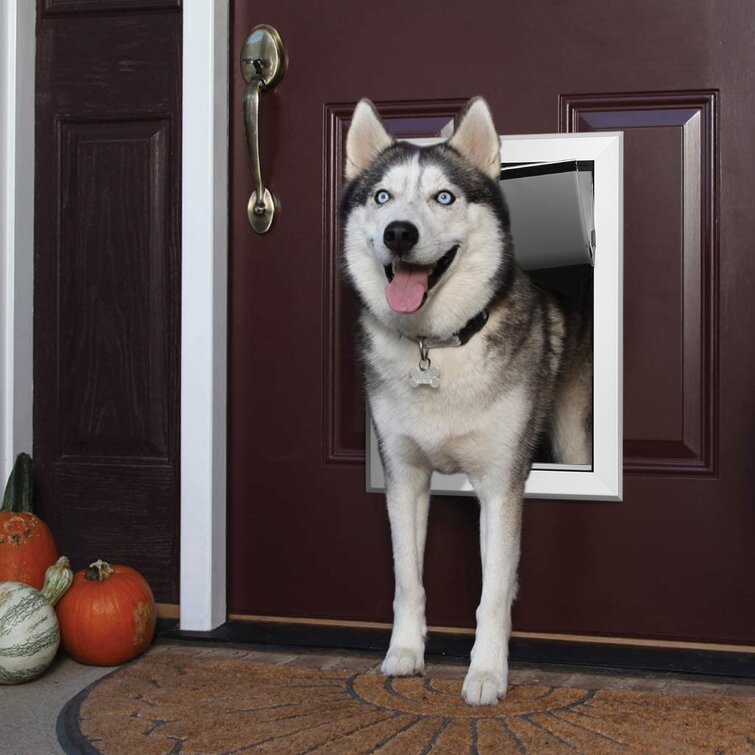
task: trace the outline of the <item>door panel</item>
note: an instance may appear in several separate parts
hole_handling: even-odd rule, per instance
[[[148,579],[159,602],[178,603],[180,271],[179,247],[181,18],[178,1],[39,0],[38,9],[36,137],[34,335],[34,454],[39,512],[52,529],[58,546],[78,569],[99,557],[136,567]]]
[[[755,10],[746,2],[604,3],[588,0],[565,4],[550,0],[471,5],[449,0],[424,11],[390,0],[376,6],[280,1],[263,18],[257,6],[238,0],[233,4],[232,58],[229,451],[230,611],[242,614],[390,621],[392,594],[390,537],[382,499],[364,492],[363,406],[352,340],[354,305],[339,278],[337,203],[343,138],[352,106],[364,95],[376,101],[395,134],[415,136],[441,133],[469,96],[486,96],[501,134],[624,129],[625,135],[625,499],[622,503],[527,501],[515,630],[740,642],[754,641],[755,605],[741,597],[752,588],[755,497],[748,479],[755,390],[755,348],[743,330],[755,313],[747,282],[755,271],[747,245],[752,225],[747,200],[753,166],[747,127],[755,112],[754,95],[731,61],[746,58]],[[467,498],[437,498],[431,509],[426,561],[429,625],[472,627],[480,584],[476,505]],[[238,52],[248,31],[261,21],[278,27],[289,54],[289,69],[277,88],[263,95],[262,156],[265,176],[283,204],[277,224],[267,236],[255,236],[245,218],[251,183],[241,126]]]
[[[719,201],[716,168],[718,164],[716,133],[717,91],[707,91],[627,95],[561,97],[561,128],[570,131],[625,130],[625,286],[628,302],[625,319],[625,468],[636,473],[713,474],[717,425],[717,391],[714,356],[717,310],[715,279],[718,253],[715,214]]]

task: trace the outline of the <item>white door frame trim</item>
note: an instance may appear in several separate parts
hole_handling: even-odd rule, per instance
[[[182,144],[181,317],[181,428],[180,629],[206,632],[226,622],[226,467],[228,156],[229,0],[183,0]]]
[[[25,0],[11,0],[0,4],[0,479],[3,483],[9,475],[16,453],[32,450],[33,259],[35,49],[36,3]]]

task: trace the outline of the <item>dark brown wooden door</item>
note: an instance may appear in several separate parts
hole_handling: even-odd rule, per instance
[[[755,344],[748,334],[754,318],[751,192],[755,163],[751,135],[755,97],[748,66],[755,9],[748,1],[603,2],[598,0],[412,4],[391,0],[375,3],[323,3],[281,0],[267,9],[239,0],[233,4],[229,490],[230,494],[230,613],[390,621],[392,584],[389,531],[381,497],[364,493],[364,414],[351,336],[354,309],[339,279],[337,208],[344,135],[353,103],[365,95],[375,100],[393,132],[407,137],[440,133],[468,97],[480,94],[491,104],[500,134],[623,129],[625,136],[625,495],[622,503],[527,501],[515,630],[733,642],[754,641],[755,495],[751,479],[755,396]],[[284,205],[277,226],[264,238],[248,228],[245,208],[251,185],[240,117],[239,48],[250,27],[263,22],[278,27],[291,58],[288,73],[275,90],[263,96],[263,171]],[[426,560],[428,624],[472,627],[480,583],[476,505],[469,499],[437,498],[432,505]]]
[[[79,569],[98,557],[136,567],[148,579],[159,602],[178,603],[180,284],[180,134],[181,18],[178,0],[41,0],[38,4],[36,142],[34,308],[34,453],[39,511],[54,533],[59,548]]]

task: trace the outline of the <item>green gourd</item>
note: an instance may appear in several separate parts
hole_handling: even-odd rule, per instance
[[[73,580],[73,575],[68,558],[64,556],[46,570],[43,589],[39,591],[28,585],[17,582],[0,582],[0,684],[15,684],[29,681],[42,673],[53,660],[60,644],[60,633],[58,621],[53,606],[70,586]]]

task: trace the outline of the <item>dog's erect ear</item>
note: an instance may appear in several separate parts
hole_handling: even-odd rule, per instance
[[[357,105],[354,111],[346,142],[346,160],[345,175],[347,180],[351,180],[368,167],[381,152],[393,143],[393,139],[385,129],[372,102],[363,98]]]
[[[471,100],[458,126],[448,143],[476,167],[491,178],[497,179],[500,174],[500,142],[495,128],[490,110],[484,99],[478,97]]]

